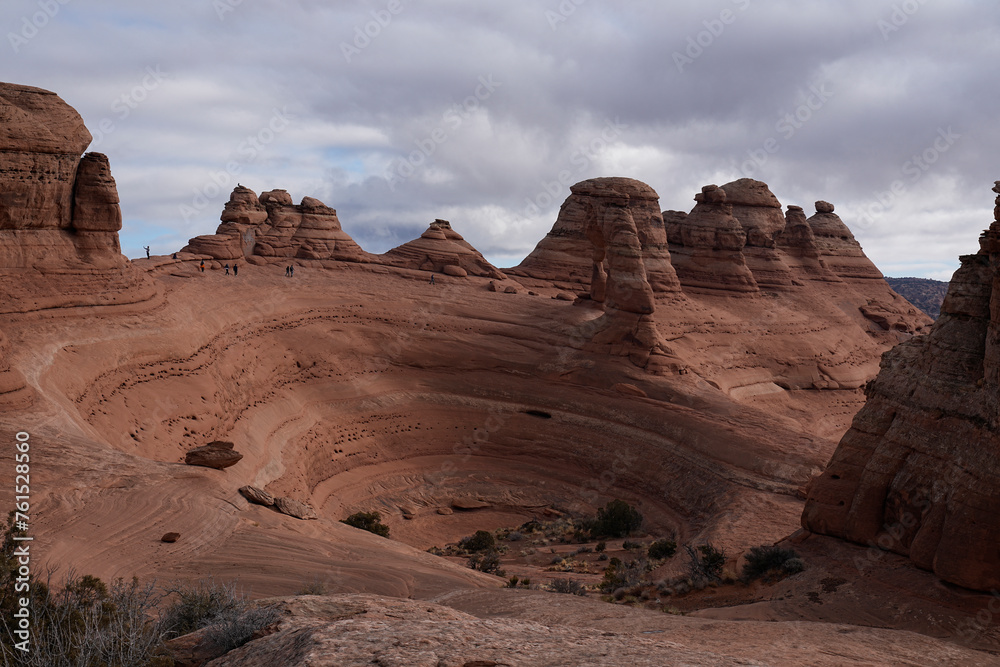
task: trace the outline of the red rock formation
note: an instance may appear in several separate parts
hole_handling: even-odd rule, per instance
[[[659,197],[651,187],[635,179],[616,177],[592,179],[578,183],[570,188],[571,194],[561,207],[559,215],[551,231],[511,273],[540,279],[591,284],[604,267],[596,269],[592,253],[592,246],[585,233],[593,201],[609,194],[627,197],[629,210],[634,222],[648,281],[654,292],[674,293],[681,289],[672,265],[666,231],[659,208]]]
[[[786,214],[786,226],[776,239],[778,247],[784,254],[784,260],[791,268],[794,275],[800,280],[807,279],[834,282],[841,282],[840,278],[830,271],[820,257],[820,253],[812,227],[807,220],[803,209],[799,206],[789,205]]]
[[[738,293],[758,293],[759,288],[746,263],[743,251],[747,234],[733,215],[733,207],[728,201],[727,192],[715,185],[706,185],[695,198],[697,203],[690,215],[672,211],[663,212],[664,221],[669,219],[668,237],[671,241],[673,262],[682,285],[687,288],[720,289]]]
[[[134,270],[121,252],[117,234],[122,222],[115,183],[105,155],[93,153],[80,157],[92,138],[79,115],[54,93],[25,86],[0,83],[0,193],[0,306],[0,313],[80,305],[132,303],[149,298],[154,290],[145,277]]]
[[[824,201],[816,201],[816,214],[808,219],[813,230],[820,256],[831,271],[847,281],[866,280],[883,280],[882,274],[868,258],[846,224],[834,212],[834,205]]]
[[[779,252],[775,251],[775,241],[786,226],[780,203],[765,183],[747,178],[743,178],[721,186],[726,193],[728,203],[732,205],[732,213],[746,232],[746,244],[743,251],[747,266],[758,284],[765,287],[789,287],[792,283],[791,271]]]
[[[437,219],[428,228],[419,238],[394,248],[378,258],[385,264],[420,270],[437,272],[457,277],[469,275],[505,280],[506,275],[487,261],[482,255],[457,232],[452,229],[448,221]]]
[[[831,535],[908,556],[918,567],[932,571],[946,581],[980,590],[1000,589],[1000,527],[996,519],[1000,511],[1000,445],[998,408],[1000,388],[1000,210],[995,221],[981,239],[979,254],[961,257],[962,265],[953,277],[940,316],[929,334],[901,344],[883,356],[880,374],[866,389],[868,400],[841,441],[826,471],[813,482],[802,518],[803,527],[813,532]],[[831,239],[839,227],[830,224],[824,238]]]
[[[229,260],[256,256],[277,258],[328,259],[347,261],[367,261],[371,259],[342,228],[335,210],[312,197],[305,197],[297,207],[286,190],[274,190],[263,193],[260,198],[249,188],[239,185],[234,190],[221,216],[221,223],[215,234],[194,237],[182,251],[200,255],[207,255],[220,260]]]

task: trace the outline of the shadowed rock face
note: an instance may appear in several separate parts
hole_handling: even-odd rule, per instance
[[[895,347],[883,356],[880,373],[867,389],[868,400],[841,441],[827,470],[813,482],[801,522],[806,529],[899,553],[947,581],[978,590],[1000,588],[1000,526],[996,518],[1000,512],[1000,413],[1000,290],[1000,215],[982,237],[980,253],[961,257],[962,265],[953,277],[940,316],[929,334]],[[826,213],[825,239],[841,232]],[[850,240],[839,237],[842,246]]]
[[[678,292],[680,285],[673,267],[667,243],[667,236],[659,206],[659,197],[651,187],[635,179],[616,177],[590,179],[571,186],[571,195],[562,206],[558,217],[551,231],[511,273],[543,279],[590,284],[594,275],[592,247],[586,233],[594,203],[606,196],[627,197],[627,207],[632,217],[648,282],[655,292]]]

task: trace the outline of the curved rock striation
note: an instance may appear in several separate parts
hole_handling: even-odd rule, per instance
[[[680,291],[680,284],[672,265],[666,230],[659,207],[659,196],[651,187],[635,179],[619,177],[606,177],[585,180],[570,187],[571,194],[563,204],[553,228],[528,256],[510,273],[539,279],[590,284],[594,275],[591,244],[585,231],[592,214],[592,206],[606,196],[627,197],[627,207],[633,220],[648,281],[654,292],[672,293]]]
[[[961,257],[962,265],[953,277],[940,316],[928,335],[912,339],[884,355],[880,373],[865,391],[869,399],[840,443],[826,471],[813,482],[801,521],[806,529],[905,555],[918,567],[932,571],[946,581],[979,590],[1000,589],[1000,526],[995,519],[1000,512],[1000,423],[1000,290],[1000,211],[997,219],[980,239],[980,253]]]

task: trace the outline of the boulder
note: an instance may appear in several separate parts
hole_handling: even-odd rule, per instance
[[[234,443],[225,441],[215,441],[206,445],[195,448],[187,452],[185,459],[185,464],[207,467],[221,470],[233,466],[242,459],[243,455],[234,450]]]
[[[161,537],[161,541],[165,543],[175,543],[180,537],[180,533],[174,532],[168,532]]]
[[[274,507],[281,513],[303,520],[317,519],[318,517],[313,508],[307,504],[287,497],[277,497],[274,501]]]
[[[468,273],[465,269],[460,266],[454,265],[446,265],[442,268],[442,272],[446,275],[456,277],[467,277]]]
[[[239,493],[245,497],[249,502],[269,507],[275,505],[275,499],[273,495],[266,491],[257,487],[249,486],[240,487]]]

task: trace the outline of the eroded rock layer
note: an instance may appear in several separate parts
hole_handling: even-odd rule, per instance
[[[786,287],[792,285],[792,274],[780,253],[775,249],[776,239],[785,228],[785,220],[781,210],[781,205],[765,183],[747,178],[743,178],[721,186],[726,193],[728,202],[732,207],[732,214],[739,222],[746,233],[746,242],[743,252],[747,266],[758,285],[766,287]]]
[[[30,87],[0,83],[0,314],[61,307],[131,303],[148,299],[154,291],[144,274],[135,271],[121,252],[117,233],[122,223],[117,190],[105,155],[93,153],[80,157],[92,138],[78,113],[52,92]]]
[[[733,214],[733,207],[727,200],[727,192],[714,185],[704,187],[695,198],[697,204],[689,215],[674,211],[663,212],[664,219],[668,221],[668,236],[673,246],[672,255],[679,279],[684,287],[697,288],[720,289],[738,293],[758,293],[759,288],[753,275],[747,266],[743,250],[746,243],[747,233]]]
[[[274,190],[262,193],[259,198],[251,189],[238,185],[234,190],[221,216],[221,223],[215,234],[193,238],[182,251],[221,260],[249,259],[255,256],[267,258],[327,259],[347,261],[371,261],[372,257],[361,249],[343,229],[335,211],[317,199],[305,196],[299,205],[294,204],[286,190]]]
[[[505,275],[490,263],[470,244],[459,233],[452,229],[450,222],[439,219],[431,223],[429,227],[419,238],[392,249],[380,257],[380,261],[396,266],[444,273],[457,277],[472,275],[502,280],[507,279]]]
[[[585,233],[593,204],[608,195],[627,197],[627,205],[634,222],[648,281],[654,292],[679,292],[680,285],[673,267],[667,242],[667,236],[658,202],[660,198],[651,187],[635,179],[616,177],[592,179],[578,183],[570,188],[572,194],[563,204],[552,230],[511,273],[536,278],[590,284],[593,275],[592,246]]]
[[[1000,589],[1000,493],[1000,415],[1000,249],[1000,215],[981,238],[979,254],[961,257],[962,265],[953,278],[939,318],[929,333],[898,346],[884,355],[879,375],[866,391],[868,400],[841,441],[827,470],[813,483],[803,515],[803,526],[811,531],[834,536],[908,556],[918,567],[931,570],[947,581],[978,590]]]

